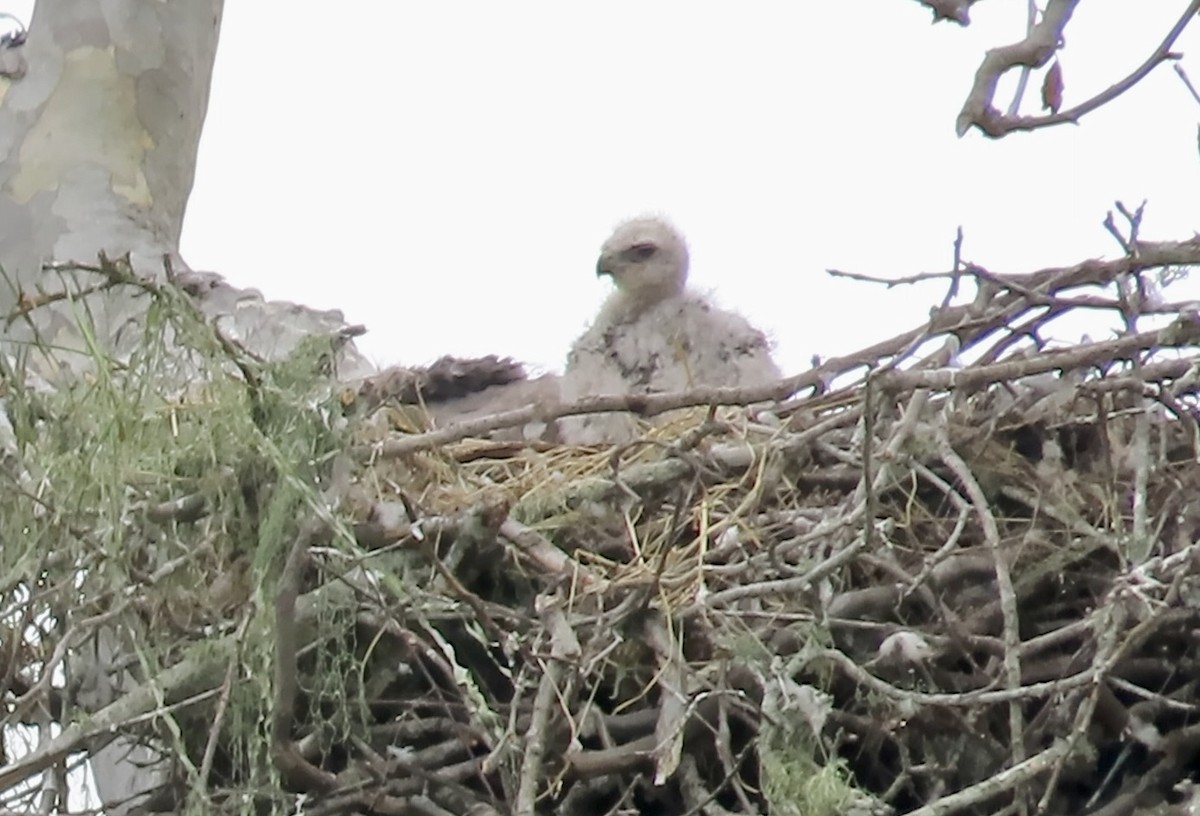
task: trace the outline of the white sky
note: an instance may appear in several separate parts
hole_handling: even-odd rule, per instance
[[[1180,240],[1200,228],[1199,108],[1168,66],[1081,124],[989,141],[975,132],[958,140],[953,124],[984,50],[1022,37],[1025,3],[990,0],[974,5],[972,26],[929,25],[929,11],[910,0],[709,4],[628,0],[582,3],[541,2],[343,3],[339,5],[227,2],[209,112],[181,248],[188,262],[275,297],[344,311],[348,320],[369,327],[360,347],[378,363],[425,363],[442,354],[508,354],[546,370],[560,369],[569,345],[594,313],[611,284],[594,276],[596,250],[617,220],[646,211],[667,212],[685,232],[692,249],[692,280],[769,331],[787,371],[805,369],[812,354],[844,353],[918,324],[941,289],[895,290],[828,279],[828,266],[889,277],[949,269],[955,226],[965,228],[965,257],[998,272],[1021,272],[1119,252],[1100,222],[1115,200],[1149,204],[1143,237]],[[1064,66],[1068,107],[1115,81],[1147,57],[1186,6],[1183,0],[1091,0],[1080,5],[1068,29]],[[1200,47],[1200,22],[1195,22],[1175,50]],[[1024,110],[1036,113],[1038,80],[1033,81]],[[31,2],[7,3],[26,20]],[[1200,81],[1200,58],[1183,62]]]

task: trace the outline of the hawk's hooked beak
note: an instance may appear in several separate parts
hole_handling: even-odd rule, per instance
[[[601,277],[606,275],[612,277],[614,273],[609,263],[609,258],[602,256],[597,260],[596,271],[597,278]]]

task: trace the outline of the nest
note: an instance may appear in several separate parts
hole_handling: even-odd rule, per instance
[[[378,813],[665,814],[866,813],[1125,812],[1187,803],[1200,766],[1200,472],[1196,415],[1200,322],[1185,306],[1137,299],[1147,268],[1196,259],[1200,244],[1144,245],[1139,256],[1001,279],[975,267],[949,277],[954,292],[969,279],[981,293],[972,303],[935,308],[927,325],[766,389],[721,389],[523,409],[463,426],[421,431],[409,410],[389,405],[348,422],[345,446],[321,477],[334,512],[300,512],[276,561],[237,601],[221,603],[208,639],[243,644],[253,631],[271,643],[269,696],[257,699],[258,742],[269,744],[273,786],[266,789],[219,703],[236,696],[239,663],[174,644],[179,657],[155,682],[168,705],[204,688],[225,691],[185,709],[195,734],[164,751],[175,771],[158,801],[163,810],[194,806],[199,768],[207,813],[294,806],[301,792],[307,814]],[[504,427],[603,408],[635,410],[647,420],[643,438],[612,450],[494,442],[479,436]],[[1124,328],[1111,339],[1056,346],[1043,340],[1054,320],[1093,309],[1121,315]],[[92,716],[97,732],[113,724],[163,748],[162,728],[110,718],[134,691]]]

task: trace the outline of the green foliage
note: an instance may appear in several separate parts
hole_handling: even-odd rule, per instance
[[[232,785],[254,794],[237,807],[254,808],[279,789],[269,753],[274,669],[274,603],[276,580],[302,520],[327,511],[321,492],[334,456],[349,446],[336,419],[327,369],[332,350],[328,339],[312,337],[281,363],[260,362],[219,338],[185,298],[171,287],[152,287],[140,346],[122,361],[91,344],[91,369],[85,377],[56,377],[53,389],[35,389],[37,349],[4,361],[4,406],[9,426],[0,430],[3,455],[0,477],[7,483],[0,508],[0,579],[13,620],[36,621],[45,653],[87,619],[101,614],[133,644],[139,681],[149,682],[196,640],[237,631],[239,648],[217,766],[236,771]],[[313,717],[323,698],[346,695],[348,679],[357,676],[356,649],[340,644],[303,653]],[[192,812],[213,812],[198,775],[211,721],[189,721],[186,708],[163,730],[188,773]],[[353,632],[352,619],[332,605],[321,613],[323,632]],[[190,502],[202,510],[187,518],[170,513],[169,502]],[[329,723],[340,737],[362,727],[343,718]],[[347,547],[351,537],[336,534],[331,545]],[[232,578],[245,592],[221,590]],[[90,337],[86,314],[80,315],[82,336]]]
[[[775,749],[764,750],[760,752],[764,782],[764,794],[770,803],[770,812],[778,816],[843,816],[848,813],[849,807],[860,795],[848,781],[850,775],[843,763],[816,764],[810,755],[781,746]]]
[[[827,695],[813,686],[797,684],[792,678],[813,671],[818,664],[813,658],[828,645],[828,630],[814,623],[800,621],[776,630],[774,648],[760,641],[752,631],[728,628],[722,632],[721,646],[731,657],[731,663],[753,673],[766,693],[762,703],[763,716],[756,746],[761,765],[763,793],[770,804],[770,813],[788,816],[843,816],[850,811],[850,806],[865,797],[852,785],[850,772],[842,760],[827,755],[821,734],[832,704]],[[774,650],[785,644],[790,657],[781,657]]]
[[[765,684],[768,691],[763,707],[765,713],[758,741],[764,795],[771,804],[770,813],[788,816],[844,816],[852,803],[863,797],[851,782],[851,775],[843,761],[826,755],[820,733],[831,704],[825,694],[810,686],[799,686],[790,680],[791,672],[776,659],[772,678]]]

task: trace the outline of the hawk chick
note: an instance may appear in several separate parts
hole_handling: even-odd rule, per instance
[[[596,269],[597,276],[610,276],[617,287],[604,304],[594,322],[572,346],[561,385],[563,400],[572,401],[589,395],[667,392],[698,386],[752,386],[773,382],[782,376],[771,357],[768,339],[742,316],[717,308],[702,295],[687,289],[688,251],[684,238],[670,223],[658,217],[642,217],[621,223],[603,245]],[[561,423],[564,441],[580,444],[629,441],[637,434],[633,418],[621,413],[565,418]]]

